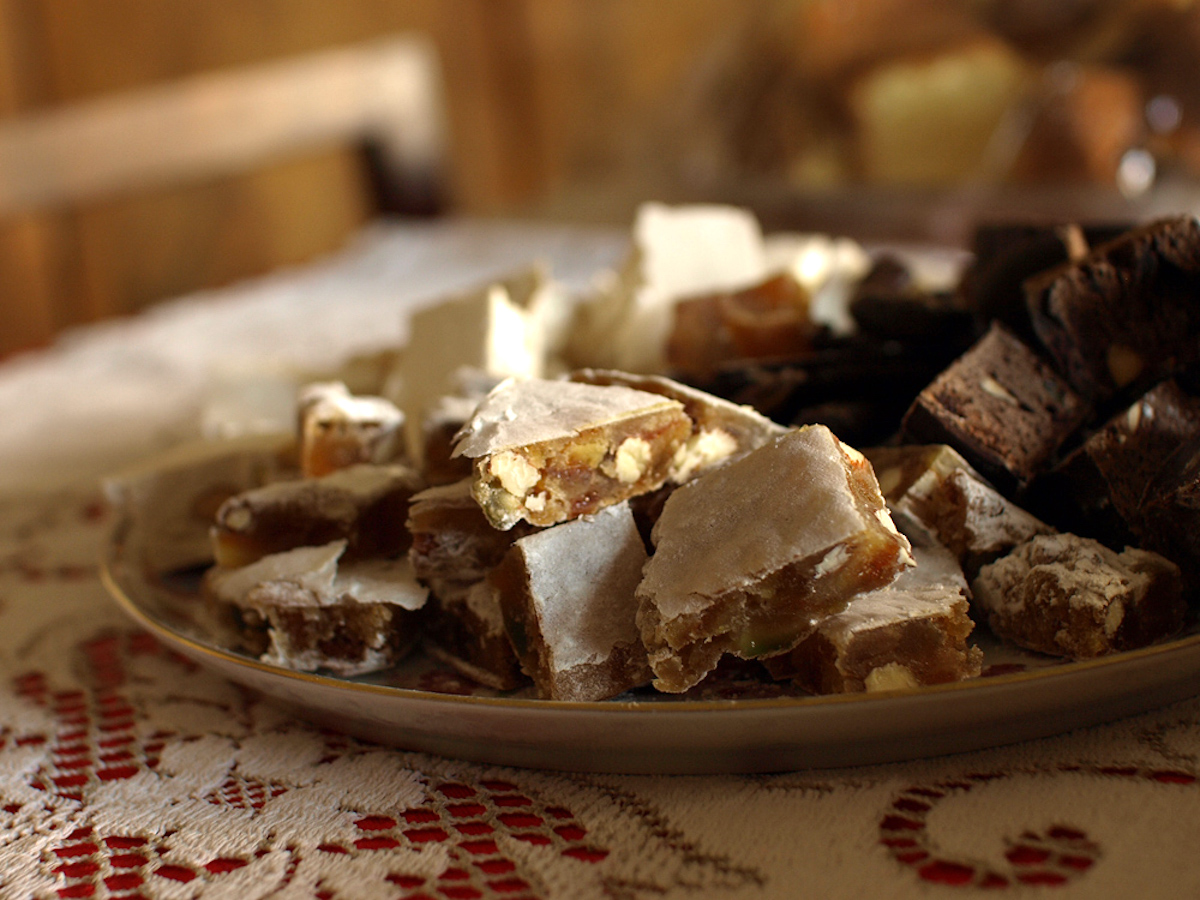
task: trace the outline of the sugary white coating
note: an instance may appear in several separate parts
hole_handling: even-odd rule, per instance
[[[583,665],[604,665],[617,647],[640,647],[641,639],[635,620],[637,606],[635,592],[647,555],[627,503],[606,508],[595,515],[574,520],[517,540],[514,546],[523,561],[528,587],[528,600],[538,621],[551,671],[562,672]]]
[[[601,386],[568,381],[537,379],[509,379],[497,386],[477,408],[475,414],[459,433],[454,454],[474,458],[506,450],[573,436],[583,430],[662,410],[683,408],[681,403],[659,395],[618,386]]]
[[[407,557],[390,560],[369,560],[340,565],[340,559],[346,548],[346,541],[340,540],[321,546],[299,548],[266,556],[254,563],[235,569],[214,569],[209,572],[207,585],[215,599],[244,608],[325,608],[346,604],[388,604],[412,611],[423,607],[428,593],[417,581]]]
[[[865,530],[885,527],[907,548],[907,543],[896,531],[879,496],[874,522],[860,507],[849,484],[846,460],[849,450],[825,426],[811,426],[782,435],[738,461],[716,468],[676,490],[669,498],[652,534],[656,552],[646,567],[639,595],[655,605],[662,620],[697,612],[727,592],[746,587],[791,562],[828,555]]]
[[[572,380],[603,385],[621,385],[638,390],[654,393],[679,401],[693,423],[693,434],[679,450],[672,465],[671,480],[676,483],[682,483],[713,466],[743,455],[785,432],[789,429],[772,421],[749,406],[737,404],[663,376],[653,375],[635,375],[615,370],[583,369],[571,374]]]

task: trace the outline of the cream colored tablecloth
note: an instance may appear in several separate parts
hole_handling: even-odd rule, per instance
[[[624,249],[622,236],[520,226],[448,225],[378,228],[329,263],[160,307],[141,317],[81,331],[51,349],[0,364],[0,896],[7,898],[615,898],[950,897],[976,894],[1067,897],[1194,896],[1200,893],[1200,702],[1191,701],[1108,726],[980,753],[875,767],[748,777],[623,777],[501,769],[374,746],[309,726],[168,651],[124,618],[97,579],[96,561],[111,522],[95,482],[108,469],[195,434],[207,410],[232,403],[231,384],[255,384],[263,373],[330,366],[348,354],[403,341],[405,309],[540,256],[577,285]]]

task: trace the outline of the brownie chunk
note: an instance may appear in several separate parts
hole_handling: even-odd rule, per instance
[[[1053,514],[1057,523],[1064,529],[1090,535],[1116,548],[1132,542],[1167,554],[1164,544],[1152,539],[1146,518],[1150,502],[1157,514],[1165,513],[1172,504],[1164,498],[1178,489],[1181,470],[1173,485],[1166,463],[1186,443],[1200,435],[1200,400],[1185,393],[1172,379],[1153,388],[1094,432],[1045,478],[1039,479],[1032,493],[1037,507]],[[1151,492],[1150,485],[1157,480],[1163,483]]]
[[[980,322],[1001,321],[1023,340],[1034,344],[1036,340],[1023,291],[1024,281],[1043,272],[1081,258],[1093,247],[1118,237],[1131,226],[1124,224],[1043,224],[989,223],[976,228],[972,241],[973,261],[964,273],[958,290],[964,307],[974,311]]]
[[[1026,283],[1026,298],[1035,332],[1076,391],[1091,401],[1107,399],[1123,388],[1143,388],[1200,359],[1200,225],[1191,215],[1157,221],[1096,248],[1079,261],[1052,270]]]
[[[1003,326],[995,323],[985,336],[945,370],[918,395],[905,416],[902,428],[907,443],[945,443],[954,447],[1004,494],[1022,490],[1049,462],[1060,445],[1083,422],[1089,408],[1050,366]]]

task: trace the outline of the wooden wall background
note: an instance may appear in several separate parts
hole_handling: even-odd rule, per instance
[[[536,210],[540,201],[628,163],[637,135],[663,113],[663,105],[705,53],[750,14],[754,4],[736,0],[101,0],[0,0],[0,117],[16,116],[201,73],[341,46],[396,32],[417,31],[433,36],[441,56],[450,142],[446,210],[452,213],[497,214]],[[361,156],[353,147],[313,153],[246,174],[117,197],[0,222],[0,355],[45,343],[67,326],[137,311],[150,303],[202,287],[219,285],[333,251],[376,211]]]

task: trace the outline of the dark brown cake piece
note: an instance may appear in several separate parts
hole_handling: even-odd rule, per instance
[[[1116,548],[1130,542],[1171,555],[1156,537],[1161,529],[1148,527],[1147,516],[1152,508],[1158,516],[1172,504],[1164,497],[1176,488],[1168,485],[1167,460],[1188,442],[1200,437],[1200,399],[1190,396],[1172,379],[1159,384],[1109,420],[1063,460],[1049,475],[1038,481],[1032,493],[1039,507],[1053,513],[1063,529],[1093,536]],[[1152,482],[1161,481],[1159,486],[1151,490]]]
[[[1200,435],[1193,434],[1166,459],[1160,471],[1148,485],[1143,495],[1139,512],[1138,531],[1143,545],[1161,553],[1180,565],[1189,584],[1200,584]]]
[[[973,311],[985,328],[993,319],[1002,322],[1024,341],[1033,344],[1037,341],[1031,322],[1023,288],[1025,281],[1044,272],[1082,258],[1095,246],[1116,238],[1131,228],[1129,224],[1009,223],[985,223],[976,227],[972,241],[972,262],[964,272],[958,290],[963,306]]]
[[[1098,247],[1077,262],[1054,269],[1026,283],[1026,297],[1035,332],[1076,391],[1089,400],[1102,401],[1124,388],[1143,388],[1200,358],[1200,223],[1191,215],[1155,221]]]
[[[1158,554],[1130,547],[1119,554],[1094,540],[1070,534],[1039,535],[981,570],[972,585],[977,605],[985,613],[992,632],[1020,646],[1043,653],[1081,659],[1142,647],[1181,630],[1186,612],[1178,566]]]
[[[907,443],[945,443],[954,447],[1006,495],[1023,488],[1050,463],[1053,454],[1084,420],[1089,408],[1051,367],[1003,326],[995,323],[983,338],[944,371],[916,397],[901,426]]]

